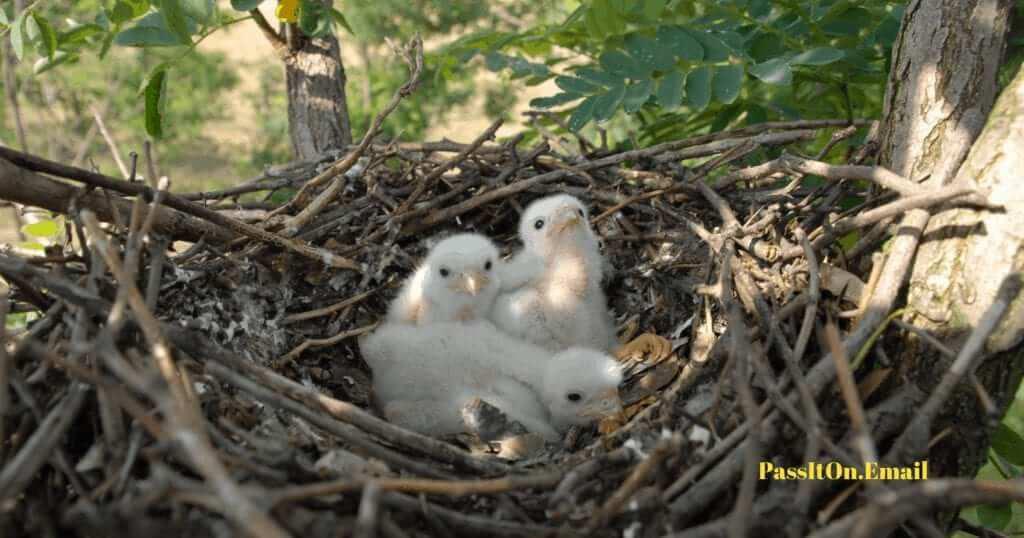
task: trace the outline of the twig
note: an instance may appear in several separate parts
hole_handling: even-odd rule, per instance
[[[360,266],[353,261],[323,249],[277,235],[236,220],[170,193],[166,193],[165,204],[186,213],[224,227],[232,232],[270,243],[332,267],[360,271]],[[141,195],[151,199],[155,194],[151,188],[138,184],[121,181],[96,173],[60,164],[0,146],[0,156],[21,167],[38,172],[51,174],[98,187],[128,194]]]
[[[500,478],[487,480],[439,480],[398,478],[394,479],[365,477],[289,487],[276,492],[271,504],[276,506],[283,503],[300,501],[309,498],[358,491],[371,484],[384,491],[398,491],[408,493],[423,493],[457,498],[472,495],[486,494],[491,495],[525,489],[546,489],[558,484],[563,477],[562,472],[550,472],[541,474],[520,476],[512,475]]]

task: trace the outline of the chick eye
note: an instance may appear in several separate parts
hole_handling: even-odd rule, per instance
[[[492,262],[491,260],[487,260],[484,266],[484,269],[488,271],[490,271],[492,267]]]
[[[577,209],[577,213],[580,217],[584,217],[584,213],[582,209]]]
[[[543,228],[545,223],[543,219],[537,219],[534,223],[534,228],[538,230],[539,230]]]
[[[447,268],[441,268],[439,272],[442,278],[446,278],[449,276],[450,272]]]
[[[573,392],[574,393],[569,393],[567,396],[568,401],[573,402],[579,402],[582,398],[581,394]]]

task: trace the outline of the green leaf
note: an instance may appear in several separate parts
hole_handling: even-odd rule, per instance
[[[505,68],[508,64],[509,57],[496,52],[490,52],[484,56],[485,67],[489,70],[495,72],[499,71]]]
[[[216,9],[214,4],[214,0],[181,0],[181,6],[184,13],[193,20],[202,24],[207,25],[215,21]]]
[[[655,39],[660,46],[668,50],[681,59],[692,62],[698,62],[703,60],[704,56],[704,47],[679,26],[663,26],[659,28]]]
[[[599,62],[602,68],[611,73],[634,79],[642,79],[647,78],[650,74],[650,70],[646,68],[633,58],[618,50],[610,50],[600,55]]]
[[[748,70],[750,74],[767,83],[783,85],[789,85],[792,81],[792,71],[788,62],[781,58],[775,58],[759,64],[749,66]]]
[[[979,505],[976,509],[976,513],[979,521],[984,527],[998,531],[1006,528],[1009,524],[1012,518],[1012,505],[1009,503],[1001,505]]]
[[[115,24],[122,24],[134,18],[135,17],[132,6],[122,0],[118,0],[111,9],[109,17],[111,22]]]
[[[163,137],[163,109],[165,98],[167,79],[167,65],[161,64],[150,74],[144,90],[145,104],[145,127],[148,134],[157,139]]]
[[[666,5],[666,0],[642,0],[642,10],[643,16],[647,21],[657,22]]]
[[[590,66],[577,69],[574,74],[578,77],[589,82],[609,87],[625,84],[624,78]]]
[[[59,41],[63,48],[69,44],[75,44],[84,42],[91,37],[103,33],[103,29],[97,24],[90,23],[77,26],[65,32],[60,33]]]
[[[710,66],[701,66],[688,73],[686,77],[685,87],[688,104],[697,112],[702,111],[709,104],[711,96],[711,81],[712,75]]]
[[[578,131],[593,119],[593,117],[597,96],[590,96],[580,103],[570,116],[568,122],[568,128],[574,132]]]
[[[658,86],[656,97],[659,105],[668,110],[672,110],[680,106],[682,102],[684,79],[684,73],[680,71],[672,71],[662,78]]]
[[[177,37],[181,44],[191,44],[191,35],[185,13],[181,5],[180,0],[159,0],[159,10],[165,21],[168,30]]]
[[[57,49],[58,42],[57,35],[53,28],[45,17],[37,13],[33,13],[32,15],[39,29],[39,41],[41,53],[45,55],[52,61]]]
[[[343,13],[336,9],[336,8],[331,7],[331,15],[335,23],[345,29],[350,35],[355,36],[355,33]]]
[[[167,46],[175,46],[181,44],[177,36],[165,29],[160,27],[136,25],[117,34],[113,41],[117,45],[136,47]]]
[[[642,35],[632,34],[625,39],[625,47],[628,54],[642,64],[650,71],[658,70],[664,71],[674,67],[674,58],[670,50],[664,47],[660,46],[656,40]]]
[[[57,236],[60,232],[60,225],[54,220],[41,220],[34,223],[24,225],[22,228],[23,233],[34,237],[47,238],[51,238]]]
[[[58,50],[52,59],[47,57],[39,58],[33,66],[33,73],[37,75],[41,74],[59,65],[78,60],[78,54],[62,50]]]
[[[587,81],[580,78],[564,76],[557,76],[555,80],[556,85],[561,89],[567,92],[585,94],[591,94],[596,92],[601,88]]]
[[[327,34],[330,29],[330,16],[325,14],[326,7],[318,2],[310,0],[301,0],[299,5],[298,22],[298,26],[307,37],[320,37]]]
[[[646,79],[633,83],[627,87],[625,93],[623,100],[623,110],[628,113],[633,113],[640,109],[650,96],[652,91],[653,83],[651,79]]]
[[[1024,465],[1024,439],[1019,434],[1004,423],[1000,423],[992,437],[991,444],[991,449],[1008,461],[1019,466]]]
[[[10,28],[10,38],[12,50],[15,56],[20,62],[23,57],[24,53],[24,37],[23,33],[25,20],[27,11],[22,11],[15,20],[14,23]]]
[[[563,92],[549,97],[542,97],[533,99],[529,102],[529,106],[532,108],[546,109],[561,105],[584,97],[583,95],[572,93],[567,93]]]
[[[2,8],[0,8],[0,24],[4,25],[5,26],[9,25],[10,23],[6,10]]]
[[[727,66],[720,66],[715,69],[712,84],[713,95],[717,101],[727,104],[733,103],[739,95],[743,80],[744,70],[742,64],[734,64]]]
[[[620,85],[612,88],[605,93],[598,96],[595,101],[593,115],[594,119],[600,122],[610,119],[621,104],[625,93],[625,85]]]
[[[692,36],[701,44],[704,50],[704,60],[708,62],[719,62],[728,60],[731,49],[718,37],[708,32],[692,32]]]
[[[826,65],[842,59],[845,54],[843,51],[829,47],[820,47],[805,51],[795,56],[788,61],[792,65]]]
[[[257,8],[264,0],[231,0],[231,4],[232,8],[238,11],[250,11]]]

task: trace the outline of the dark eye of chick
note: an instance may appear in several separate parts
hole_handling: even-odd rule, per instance
[[[442,278],[446,278],[449,276],[450,272],[447,268],[441,268],[439,272],[442,277]]]
[[[487,260],[484,266],[484,267],[486,271],[490,271],[492,267],[492,262],[491,260]]]
[[[543,219],[537,219],[534,223],[534,225],[535,229],[539,230],[543,228],[545,223]]]
[[[577,209],[577,213],[580,217],[584,217],[584,213],[582,209]]]
[[[581,394],[577,393],[569,393],[567,396],[568,401],[573,402],[579,402],[582,398]]]

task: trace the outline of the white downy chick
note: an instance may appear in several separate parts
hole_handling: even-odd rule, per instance
[[[418,325],[446,321],[468,321],[485,318],[492,306],[501,286],[495,266],[500,260],[498,251],[494,244],[482,234],[464,233],[451,236],[439,242],[432,248],[423,262],[407,280],[389,308],[386,322]]]
[[[578,199],[569,195],[555,195],[532,202],[524,212],[519,225],[519,236],[525,248],[509,262],[502,265],[500,272],[504,281],[503,290],[497,297],[490,317],[500,329],[514,336],[526,339],[549,350],[557,351],[576,346],[610,352],[618,345],[613,317],[608,310],[601,284],[604,261],[599,250],[597,238],[589,226],[586,208]],[[523,284],[514,290],[516,284]]]
[[[439,435],[466,431],[461,416],[462,407],[476,396],[502,410],[511,419],[550,441],[557,441],[571,425],[587,423],[622,411],[617,389],[622,377],[619,365],[611,356],[592,350],[575,348],[556,354],[505,334],[486,320],[467,323],[436,323],[426,326],[386,324],[359,342],[363,358],[372,369],[375,401],[389,421],[421,433]]]

